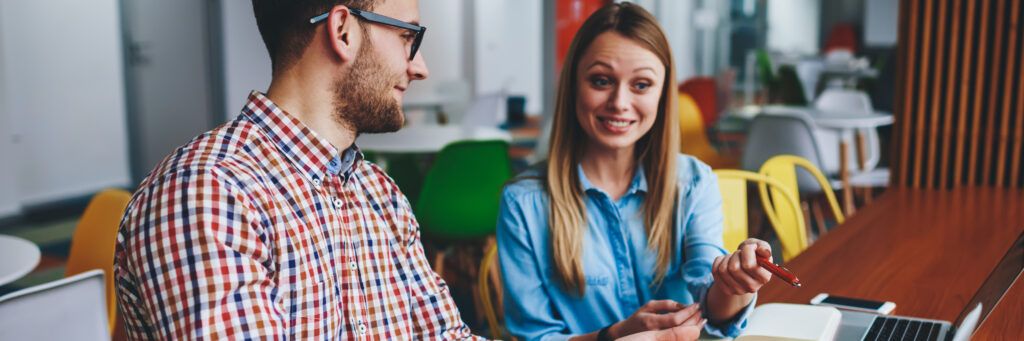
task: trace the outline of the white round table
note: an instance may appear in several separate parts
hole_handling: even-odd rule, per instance
[[[22,238],[6,235],[0,235],[0,285],[4,285],[14,281],[29,273],[36,267],[40,260],[41,254],[39,247],[33,243]]]
[[[418,126],[406,127],[394,133],[364,134],[358,137],[355,143],[361,150],[386,153],[434,153],[440,151],[444,146],[456,141],[467,140],[490,140],[494,139],[507,141],[511,141],[511,134],[506,131],[497,128],[479,127],[469,128],[458,125],[420,125]]]

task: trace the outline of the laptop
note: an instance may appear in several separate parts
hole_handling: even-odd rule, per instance
[[[960,341],[969,339],[974,330],[995,306],[1012,284],[1021,276],[1024,269],[1024,232],[1022,232],[957,318],[955,325],[947,321],[901,316],[888,316],[848,310],[840,310],[842,318],[835,340],[950,340]]]

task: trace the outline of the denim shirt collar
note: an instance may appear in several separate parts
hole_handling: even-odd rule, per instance
[[[627,195],[634,194],[638,192],[642,192],[647,193],[648,188],[643,165],[638,163],[637,167],[634,173],[634,176],[628,189],[625,194]],[[595,191],[599,193],[607,193],[593,185],[591,181],[586,176],[581,164],[577,164],[577,171],[581,187],[584,193]]]

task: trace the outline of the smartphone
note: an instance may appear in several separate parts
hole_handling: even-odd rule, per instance
[[[843,297],[831,295],[822,292],[810,300],[811,305],[828,305],[843,309],[853,310],[886,315],[891,314],[896,307],[895,303],[886,301],[887,302],[876,301],[854,298]]]

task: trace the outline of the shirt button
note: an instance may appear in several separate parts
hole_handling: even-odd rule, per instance
[[[358,327],[360,335],[361,334],[366,334],[367,330],[367,327],[364,325],[366,324],[360,324]]]
[[[342,208],[343,204],[344,204],[343,200],[339,199],[335,199],[334,202],[334,206],[339,209]]]
[[[321,180],[316,178],[314,178],[313,181],[312,181],[315,186],[320,186],[321,182]]]
[[[357,264],[354,262],[350,262],[349,264],[349,268],[352,270],[356,270],[357,268]]]

